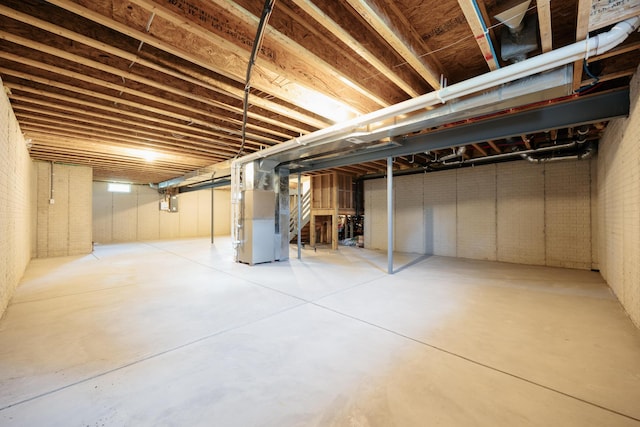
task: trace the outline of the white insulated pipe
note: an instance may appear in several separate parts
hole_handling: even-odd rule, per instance
[[[466,152],[466,146],[460,146],[456,151],[454,148],[454,152],[451,154],[443,156],[438,160],[440,161],[445,161],[460,157]]]
[[[350,133],[356,132],[358,128],[401,115],[481,91],[525,77],[542,72],[586,58],[604,53],[621,43],[634,31],[640,26],[640,17],[636,16],[618,23],[609,31],[573,44],[560,48],[467,80],[399,103],[311,133],[260,151],[249,154],[233,161],[232,167],[238,168],[247,163],[294,149],[300,145],[317,144],[334,141],[339,138],[348,137]]]

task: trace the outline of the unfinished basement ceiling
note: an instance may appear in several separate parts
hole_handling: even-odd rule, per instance
[[[495,17],[516,3],[491,0],[338,0],[332,1],[276,0],[252,75],[245,146],[241,137],[245,72],[265,1],[179,0],[0,0],[0,75],[34,159],[92,166],[95,179],[144,183],[164,181],[203,167],[250,153],[440,88],[442,82],[454,84],[509,64],[500,58],[502,24]],[[523,21],[534,30],[535,44],[528,57],[564,46],[608,28],[607,22],[589,26],[590,1],[531,1]],[[598,77],[597,85],[578,63],[573,78],[573,88],[588,87],[583,93],[597,93],[627,86],[639,63],[640,35],[636,32],[611,53],[589,59],[589,72]],[[462,156],[467,159],[501,153],[511,144],[534,145],[570,139],[575,130],[569,128],[519,139],[484,141],[467,146]],[[385,161],[372,161],[339,168],[361,176],[385,169]],[[428,154],[396,157],[396,168],[406,169],[430,162]],[[607,18],[613,23],[636,13],[634,1],[624,5]],[[591,127],[590,139],[596,139],[606,123]],[[429,155],[444,156],[453,153],[447,149]]]

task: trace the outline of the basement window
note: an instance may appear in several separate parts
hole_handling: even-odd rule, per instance
[[[111,192],[126,193],[130,193],[131,191],[131,184],[115,183],[108,183],[108,191]]]

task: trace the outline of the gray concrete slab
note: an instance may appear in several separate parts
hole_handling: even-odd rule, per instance
[[[303,253],[304,259],[249,267],[233,263],[228,239],[212,246],[204,239],[98,246],[92,256],[36,260],[31,264],[5,316],[0,321],[0,426],[91,426],[454,426],[485,425],[640,426],[640,332],[634,328],[597,273],[406,254],[396,256],[398,274],[385,275],[386,254],[355,248]]]

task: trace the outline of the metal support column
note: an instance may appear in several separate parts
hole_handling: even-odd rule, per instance
[[[393,157],[387,157],[387,197],[388,235],[387,239],[388,241],[388,274],[393,274],[393,204]]]
[[[301,199],[302,195],[301,186],[301,175],[300,171],[297,175],[297,186],[298,184],[297,193],[297,213],[298,211],[297,219],[297,258],[301,260],[301,228],[302,220]]]
[[[211,231],[211,244],[214,244],[214,192],[214,188],[212,185],[211,190],[211,227],[210,225]],[[214,183],[215,171],[212,175],[211,180],[212,184]]]

